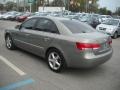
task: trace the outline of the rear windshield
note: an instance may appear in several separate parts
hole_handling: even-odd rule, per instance
[[[95,32],[95,30],[90,26],[86,24],[82,23],[78,21],[72,20],[61,20],[61,22],[73,33],[77,33],[75,34],[80,33],[88,33]]]

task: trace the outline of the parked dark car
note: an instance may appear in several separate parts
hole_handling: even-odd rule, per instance
[[[82,22],[84,22],[90,25],[94,28],[96,28],[96,26],[100,24],[98,15],[85,15],[87,16],[83,16],[80,20]]]

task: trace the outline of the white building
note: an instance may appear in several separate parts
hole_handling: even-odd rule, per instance
[[[38,11],[41,12],[55,12],[55,11],[59,12],[65,10],[65,7],[39,7]]]

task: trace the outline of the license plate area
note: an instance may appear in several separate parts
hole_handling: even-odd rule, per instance
[[[100,49],[99,52],[102,52],[107,51],[111,48],[110,47],[109,43],[106,42],[102,44]]]
[[[106,28],[99,27],[99,30],[106,31]]]
[[[98,55],[108,52],[110,50],[110,46],[109,43],[105,42],[100,45],[100,49],[96,50],[94,50],[94,54],[97,55]]]

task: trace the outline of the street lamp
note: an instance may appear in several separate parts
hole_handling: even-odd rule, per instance
[[[88,12],[89,5],[92,4],[92,0],[86,0],[86,12]]]
[[[92,7],[90,7],[92,3],[92,0],[89,0],[88,6],[89,10],[89,13],[91,9],[90,8]]]
[[[92,4],[92,0],[89,0],[89,4]]]

